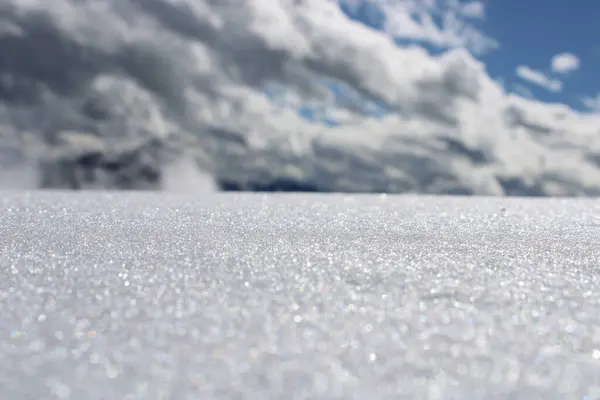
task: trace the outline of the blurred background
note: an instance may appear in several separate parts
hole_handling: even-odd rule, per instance
[[[196,192],[221,190],[419,193],[438,194],[544,196],[597,196],[600,192],[600,44],[599,3],[532,0],[2,0],[0,6],[0,189],[36,189],[154,190]]]

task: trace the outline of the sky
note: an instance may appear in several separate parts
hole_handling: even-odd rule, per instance
[[[484,49],[453,43],[449,40],[444,44],[433,33],[421,35],[416,28],[411,32],[402,32],[396,41],[401,45],[419,44],[435,55],[456,47],[465,47],[478,59],[484,62],[489,75],[503,84],[507,92],[514,92],[526,97],[531,97],[542,101],[563,103],[577,110],[585,111],[597,106],[591,99],[597,99],[600,92],[600,80],[597,75],[600,68],[600,46],[596,38],[600,37],[600,26],[597,22],[600,11],[600,2],[590,0],[571,2],[563,0],[485,0],[455,2],[470,11],[458,17],[460,23],[492,42]],[[385,30],[389,19],[394,19],[394,7],[400,4],[410,4],[410,1],[349,1],[342,1],[342,8],[354,19],[380,30]],[[424,4],[429,3],[434,4],[427,12],[443,31],[444,24],[444,13],[448,13],[448,1],[417,0],[411,3]],[[421,22],[424,14],[417,11],[411,16],[414,21]]]
[[[241,187],[282,182],[323,191],[565,196],[600,195],[600,108],[594,100],[599,90],[595,24],[598,8],[590,0],[568,3],[557,0],[302,0],[55,0],[51,2],[9,0],[0,18],[0,95],[0,146],[36,160],[39,154],[55,156],[59,162],[80,153],[103,151],[109,155],[157,140],[190,157],[218,182],[232,182]]]

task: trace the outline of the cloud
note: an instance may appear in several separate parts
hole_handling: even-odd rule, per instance
[[[484,65],[461,47],[434,57],[422,48],[398,48],[388,34],[370,29],[345,17],[334,0],[248,0],[241,2],[214,0],[107,0],[102,2],[67,0],[48,2],[9,0],[0,22],[15,27],[0,36],[0,144],[19,148],[27,158],[73,155],[85,147],[85,155],[105,151],[106,172],[124,168],[122,179],[148,174],[147,162],[168,163],[169,158],[154,155],[163,148],[139,143],[168,143],[171,150],[192,158],[219,183],[239,188],[299,188],[326,191],[408,192],[495,195],[600,195],[600,141],[595,134],[600,120],[597,114],[579,113],[563,105],[547,104],[508,93],[486,73]],[[320,118],[337,121],[335,125],[309,121],[297,114],[297,106],[309,106],[319,110]],[[89,132],[102,146],[89,146],[95,141],[65,139],[65,131]],[[173,167],[168,187],[182,187],[175,181],[182,167]],[[368,110],[386,109],[385,116],[371,117]],[[203,178],[186,173],[182,185]],[[111,162],[114,152],[126,154]]]
[[[580,65],[580,61],[578,57],[571,53],[561,53],[552,57],[551,61],[551,65],[552,71],[558,74],[567,74],[579,69]]]
[[[525,98],[531,99],[535,98],[535,97],[532,91],[527,87],[521,84],[514,84],[513,86],[513,90],[520,95]]]
[[[533,69],[527,66],[519,65],[515,71],[516,75],[522,79],[545,89],[552,92],[560,92],[563,88],[563,83],[560,79],[553,78],[541,71]],[[567,74],[574,71],[579,68],[580,63],[578,58],[574,55],[570,53],[561,53],[552,57],[551,62],[551,69],[554,74]],[[519,90],[526,98],[531,96],[524,94],[522,86]]]
[[[465,48],[476,54],[481,54],[499,48],[499,43],[482,32],[471,19],[482,19],[485,14],[485,8],[482,2],[476,1],[465,3],[454,0],[425,1],[419,0],[407,0],[403,1],[389,0],[371,0],[370,3],[380,8],[386,17],[385,30],[391,35],[400,39],[412,40],[430,44],[443,48]],[[346,3],[357,4],[362,1],[350,0],[342,0]]]
[[[542,72],[523,65],[519,65],[516,69],[515,73],[520,78],[543,88],[549,91],[554,92],[559,92],[562,90],[563,86],[562,82],[559,80],[551,78]]]
[[[582,98],[582,102],[584,106],[593,112],[598,113],[600,113],[600,94],[595,97],[586,97]]]
[[[485,7],[482,1],[471,1],[471,2],[464,4],[460,7],[460,11],[463,16],[472,18],[481,19],[485,18]]]

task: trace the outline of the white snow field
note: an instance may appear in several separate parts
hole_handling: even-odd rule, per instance
[[[455,399],[599,399],[600,386],[600,201],[586,200],[303,194],[177,194],[129,192],[5,192],[0,193],[0,399],[37,399]]]

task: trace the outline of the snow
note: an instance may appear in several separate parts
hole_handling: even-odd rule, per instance
[[[220,399],[368,399],[555,399],[596,398],[600,386],[599,249],[600,203],[590,200],[574,200],[310,194],[301,195],[56,192],[0,192],[0,341],[0,398],[149,399]]]

